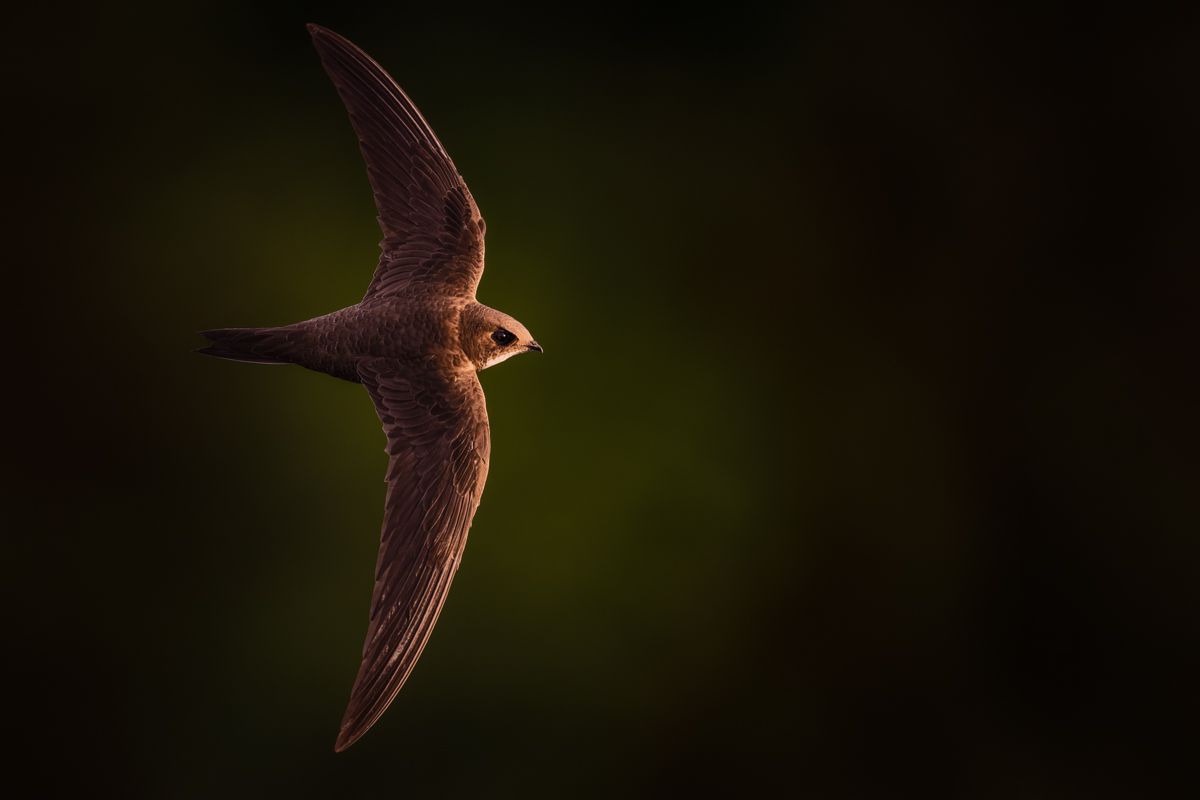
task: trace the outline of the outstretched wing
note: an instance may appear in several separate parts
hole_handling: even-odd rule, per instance
[[[442,145],[410,99],[374,60],[352,43],[330,30],[309,24],[314,45],[347,110],[358,138],[377,206],[379,223],[384,236],[381,257],[365,298],[430,291],[473,297],[483,270],[485,226],[469,190]]]
[[[483,490],[488,467],[490,439],[483,391],[473,372],[454,378],[400,371],[389,360],[375,359],[359,364],[360,375],[373,400],[387,437],[388,466],[386,503],[369,623],[360,666],[335,747],[340,752],[362,736],[384,712],[407,678],[430,635],[459,564],[469,528]]]

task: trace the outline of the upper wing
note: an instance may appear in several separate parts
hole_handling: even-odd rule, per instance
[[[342,751],[364,734],[386,709],[407,678],[430,635],[460,561],[471,522],[480,500],[488,468],[490,437],[482,388],[473,373],[454,381],[432,374],[399,373],[387,360],[375,359],[359,364],[360,375],[374,402],[388,439],[387,495],[369,624],[361,662],[335,748]]]
[[[484,223],[468,189],[442,145],[410,99],[374,60],[342,36],[316,25],[308,25],[314,45],[345,106],[357,135],[374,194],[382,234],[381,258],[365,297],[428,289],[473,297],[483,270]]]

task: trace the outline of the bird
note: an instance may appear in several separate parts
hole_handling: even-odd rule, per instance
[[[514,356],[544,350],[522,323],[477,301],[476,292],[484,267],[485,223],[469,189],[442,144],[410,98],[374,59],[341,35],[314,23],[307,26],[312,42],[350,117],[372,188],[382,235],[379,260],[364,296],[357,304],[302,322],[275,327],[220,328],[200,332],[209,342],[197,352],[224,359],[260,364],[293,364],[363,385],[370,396],[386,436],[386,498],[368,624],[359,667],[333,749],[339,752],[351,746],[377,722],[408,678],[430,636],[461,560],[469,529],[480,502],[489,467],[490,431],[485,398],[477,373]]]

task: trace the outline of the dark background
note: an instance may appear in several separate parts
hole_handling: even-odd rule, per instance
[[[1099,10],[907,10],[883,2],[577,9],[569,14],[379,4],[257,6],[209,2],[79,11],[55,6],[10,18],[5,44],[8,414],[4,493],[8,729],[17,771],[46,787],[75,786],[126,797],[645,796],[784,787],[804,797],[1171,797],[1195,767],[1199,601],[1197,377],[1197,17]],[[479,298],[522,319],[548,350],[484,374],[493,426],[492,474],[457,583],[424,658],[382,722],[347,754],[331,752],[362,640],[382,503],[383,435],[362,388],[294,368],[251,367],[193,356],[202,327],[293,322],[358,301],[373,267],[379,233],[352,132],[302,25],[326,23],[370,51],[414,97],[463,171],[488,221],[488,267]]]

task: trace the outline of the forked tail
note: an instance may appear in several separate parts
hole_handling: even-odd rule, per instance
[[[196,350],[201,354],[248,363],[275,364],[295,363],[293,357],[296,353],[296,330],[288,328],[224,328],[199,332],[211,342],[209,346]]]

